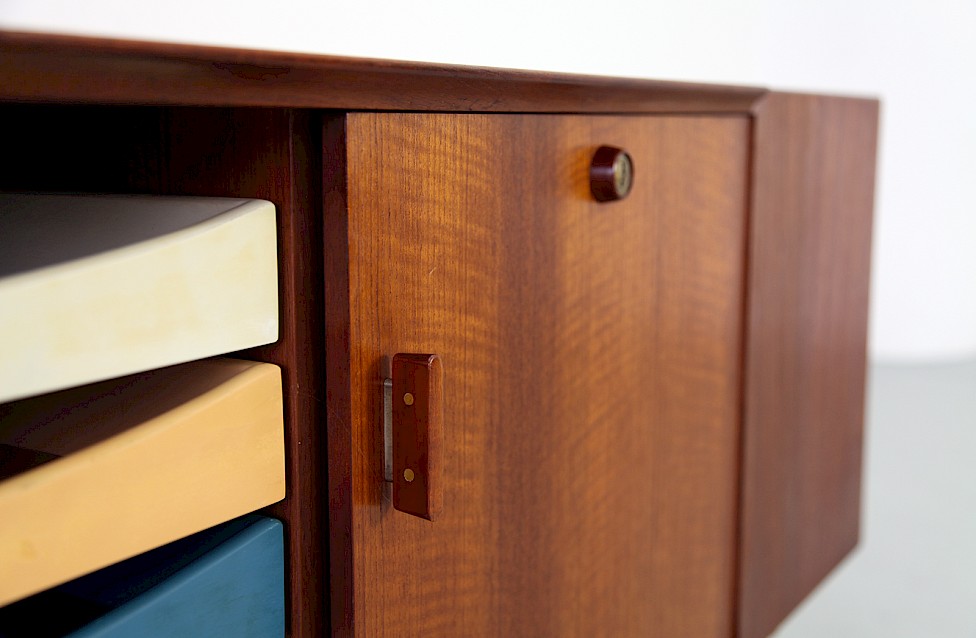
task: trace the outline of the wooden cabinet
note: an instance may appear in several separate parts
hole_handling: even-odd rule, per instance
[[[269,199],[279,211],[281,340],[246,354],[281,365],[286,413],[287,499],[269,511],[285,522],[290,635],[360,636],[760,636],[768,634],[857,541],[868,267],[877,110],[873,101],[776,94],[761,90],[604,79],[9,34],[0,38],[0,113],[12,163],[0,173],[0,188],[217,195]],[[395,510],[383,474],[383,386],[393,354],[437,353],[443,364],[442,515],[432,523]],[[634,190],[621,201],[598,203],[589,192],[589,160],[601,144],[627,149],[634,161]]]

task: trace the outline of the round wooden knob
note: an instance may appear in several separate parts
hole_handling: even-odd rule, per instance
[[[602,146],[595,152],[590,167],[591,191],[596,200],[602,202],[618,200],[623,198],[630,192],[633,181],[633,163],[631,157],[623,149],[607,146]]]

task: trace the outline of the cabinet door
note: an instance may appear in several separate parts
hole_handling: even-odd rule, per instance
[[[612,117],[357,113],[331,121],[325,127],[325,191],[330,507],[333,630],[340,636],[729,636],[733,622],[746,200],[749,123],[746,117]],[[383,476],[382,385],[395,352],[437,353],[443,362],[443,513],[434,523],[396,511]],[[600,204],[589,194],[589,161],[600,144],[627,148],[635,165],[634,189],[625,200]]]

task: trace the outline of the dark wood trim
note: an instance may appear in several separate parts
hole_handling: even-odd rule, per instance
[[[217,106],[253,106],[363,110],[481,112],[624,113],[697,112],[747,112],[764,93],[764,89],[481,68],[211,47],[0,31],[0,101]]]
[[[326,378],[329,520],[328,525],[331,620],[332,636],[353,636],[354,626],[353,512],[351,402],[349,365],[350,343],[349,271],[346,151],[346,117],[341,114],[323,121],[322,146],[322,170],[324,267],[325,323],[321,328],[326,350]]]
[[[321,184],[313,177],[320,172],[320,118],[303,111],[285,111],[280,118],[286,122],[279,126],[276,118],[274,135],[266,142],[287,144],[287,166],[281,161],[266,167],[260,165],[261,155],[249,159],[249,167],[260,166],[272,182],[277,171],[288,189],[276,204],[279,211],[279,272],[281,303],[280,313],[281,331],[278,342],[245,354],[249,358],[271,361],[281,366],[285,386],[287,499],[269,508],[269,513],[285,521],[288,601],[287,634],[290,638],[314,638],[325,635],[329,620],[327,551],[325,509],[327,458],[325,451],[325,426],[326,420],[324,360],[314,354],[324,352],[324,340],[321,327],[324,318],[324,302],[318,291],[323,285],[322,248],[318,239],[321,235]],[[243,165],[234,172],[244,174],[250,169]],[[233,111],[239,119],[249,111]],[[266,184],[261,187],[273,192],[275,187]]]

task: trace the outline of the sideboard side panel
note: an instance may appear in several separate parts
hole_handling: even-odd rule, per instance
[[[740,523],[739,634],[741,638],[766,636],[858,542],[859,528],[869,274],[878,113],[877,101],[772,93],[758,105],[754,126],[751,225],[750,231],[743,441],[742,511]]]

